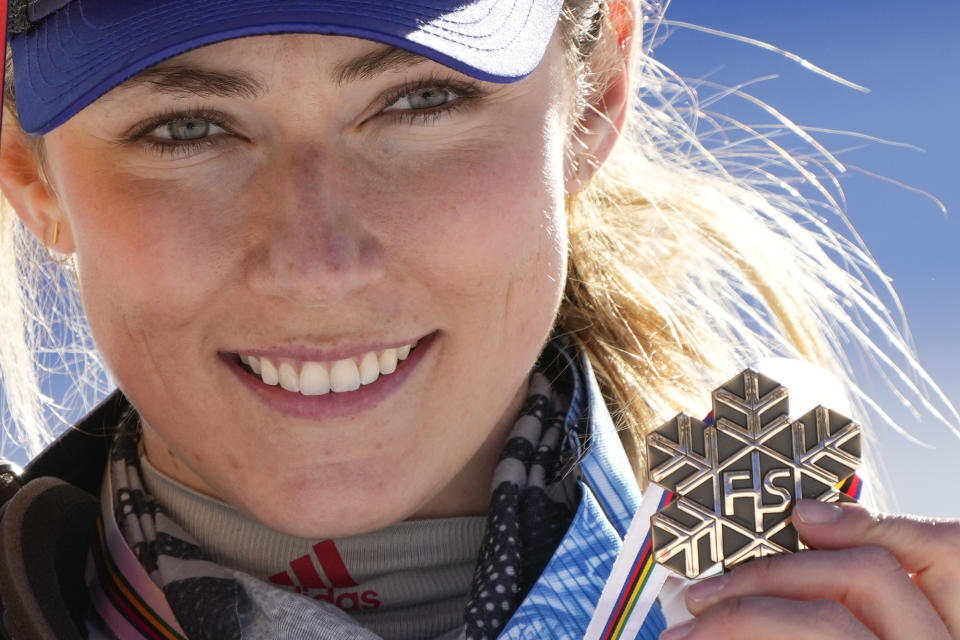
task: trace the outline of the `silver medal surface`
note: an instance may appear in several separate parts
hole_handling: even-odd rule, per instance
[[[749,368],[712,392],[712,420],[701,421],[682,413],[646,436],[650,480],[675,494],[674,500],[651,517],[652,544],[655,561],[691,579],[698,576],[718,562],[727,570],[751,558],[796,551],[805,548],[791,522],[791,512],[796,499],[805,498],[830,502],[853,501],[836,488],[854,473],[861,458],[860,426],[847,417],[820,405],[793,422],[789,418],[787,388]]]

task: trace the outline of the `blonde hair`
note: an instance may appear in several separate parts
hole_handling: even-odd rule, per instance
[[[804,359],[825,368],[842,381],[853,405],[898,428],[884,410],[854,383],[851,356],[855,350],[883,375],[898,399],[913,399],[933,416],[956,430],[960,415],[920,365],[907,338],[905,321],[887,309],[901,310],[896,293],[858,237],[848,238],[827,223],[851,229],[838,200],[826,186],[834,179],[829,167],[843,167],[801,128],[778,114],[780,130],[794,133],[815,148],[810,158],[791,155],[774,138],[740,123],[714,120],[684,81],[650,55],[663,15],[658,2],[605,3],[628,11],[647,28],[635,30],[632,72],[634,81],[632,113],[611,156],[601,165],[588,187],[568,199],[569,273],[558,322],[586,350],[641,484],[646,479],[642,436],[680,411],[704,415],[709,408],[709,391],[758,358],[775,355]],[[618,29],[608,15],[599,28],[594,24],[598,2],[568,0],[563,19],[574,29],[616,42]],[[598,47],[590,44],[590,54],[575,53],[587,70],[578,74],[582,109],[604,90],[603,60],[591,70]]]
[[[742,141],[730,142],[730,122],[715,127],[724,138],[718,145],[699,129],[711,119],[686,84],[650,55],[663,10],[659,3],[566,0],[560,22],[576,87],[577,113],[589,108],[607,86],[611,46],[632,46],[634,103],[620,141],[583,190],[568,197],[569,273],[557,323],[579,343],[590,359],[639,478],[643,479],[645,463],[640,437],[678,411],[704,412],[710,390],[759,357],[772,354],[803,358],[827,368],[847,384],[847,392],[886,416],[853,382],[848,347],[858,347],[888,378],[901,397],[910,396],[945,423],[960,422],[960,417],[918,363],[904,334],[905,326],[886,309],[898,308],[896,296],[865,247],[830,228],[824,217],[846,224],[842,209],[827,187],[832,158],[821,146],[805,165],[767,136],[741,125]],[[3,423],[6,434],[32,454],[51,438],[50,423],[68,423],[111,387],[85,325],[73,279],[43,255],[43,249],[4,204],[0,216],[0,375],[11,419]],[[44,394],[38,373],[70,375],[73,393],[60,405]],[[623,19],[631,14],[639,25],[633,40],[623,41]],[[781,127],[811,141],[795,124],[781,118]],[[576,138],[572,136],[567,159],[578,158]],[[770,167],[790,169],[791,177]],[[823,168],[820,176],[806,166]]]

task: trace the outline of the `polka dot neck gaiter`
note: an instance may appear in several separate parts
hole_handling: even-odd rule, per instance
[[[567,437],[564,421],[567,404],[552,391],[549,380],[541,372],[535,372],[531,379],[527,398],[504,448],[494,474],[487,530],[475,571],[470,597],[465,614],[466,636],[469,640],[482,640],[495,638],[539,577],[572,521],[573,509],[556,486],[563,478],[562,449]]]

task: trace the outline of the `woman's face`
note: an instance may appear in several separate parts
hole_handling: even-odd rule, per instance
[[[185,53],[120,86],[45,137],[48,166],[74,245],[85,310],[96,340],[119,385],[143,415],[146,453],[156,467],[194,488],[220,498],[275,528],[304,536],[337,536],[370,530],[401,519],[485,512],[492,469],[525,393],[527,375],[551,329],[565,280],[563,148],[568,129],[568,88],[558,41],[532,76],[510,85],[481,83],[427,60],[387,52],[381,44],[355,38],[290,34],[233,40]],[[393,373],[391,349],[419,343]],[[320,393],[327,383],[340,390],[312,396],[271,384],[278,376],[286,387]],[[260,377],[241,362],[251,357]]]

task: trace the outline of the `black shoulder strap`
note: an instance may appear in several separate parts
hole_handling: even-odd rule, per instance
[[[18,477],[11,469],[0,469],[0,628],[0,638],[65,640],[85,638],[84,622],[90,604],[84,579],[86,559],[99,510],[99,490],[114,430],[134,410],[124,396],[116,391],[83,420],[61,436],[32,461]]]
[[[84,578],[86,561],[100,508],[99,501],[89,493],[55,478],[42,478],[26,484],[6,506],[0,526],[0,593],[2,597],[2,621],[7,635],[15,640],[82,640],[85,636],[85,623],[90,605]]]

